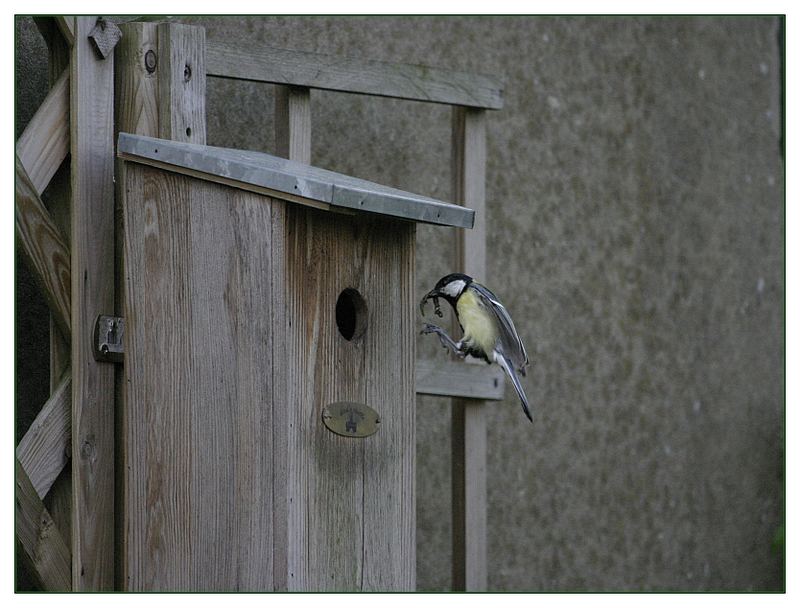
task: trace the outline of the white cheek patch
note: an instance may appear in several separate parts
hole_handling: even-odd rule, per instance
[[[452,297],[456,297],[460,294],[463,289],[465,285],[465,280],[456,280],[452,282],[447,284],[442,290],[445,294]]]

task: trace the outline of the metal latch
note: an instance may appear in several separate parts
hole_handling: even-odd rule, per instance
[[[94,344],[94,356],[95,360],[103,362],[122,363],[124,354],[123,344],[124,332],[124,318],[104,315],[99,315],[95,324],[93,346]]]

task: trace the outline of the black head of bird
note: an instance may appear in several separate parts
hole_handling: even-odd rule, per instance
[[[526,416],[532,421],[528,401],[517,374],[525,375],[525,368],[529,362],[526,351],[507,310],[490,290],[463,273],[452,273],[439,280],[433,289],[420,300],[420,309],[423,315],[426,301],[433,300],[436,315],[442,316],[439,304],[440,298],[448,302],[453,309],[463,334],[457,343],[441,328],[432,324],[425,324],[422,334],[436,333],[443,345],[462,358],[469,355],[500,365],[511,380],[520,399]]]

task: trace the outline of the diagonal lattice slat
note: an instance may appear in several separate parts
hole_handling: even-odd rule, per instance
[[[69,152],[69,70],[65,69],[54,85],[18,140],[16,146],[16,152],[38,194],[42,193]]]
[[[43,204],[18,155],[15,164],[16,187],[15,192],[16,203],[15,207],[16,231],[17,238],[42,289],[59,328],[67,339],[70,335],[71,283],[71,268],[70,253],[61,235]]]
[[[16,535],[28,559],[32,564],[43,590],[48,591],[69,591],[71,587],[71,558],[69,549],[29,479],[18,459],[15,463],[15,480],[16,484],[15,503],[15,526]]]
[[[71,434],[71,375],[67,372],[34,421],[16,449],[16,454],[38,496],[43,499],[58,476],[68,462],[68,452]]]

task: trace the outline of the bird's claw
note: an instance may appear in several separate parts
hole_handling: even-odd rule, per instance
[[[463,358],[467,355],[461,348],[460,344],[453,341],[442,328],[430,323],[426,323],[422,329],[421,334],[427,334],[436,333],[442,346],[462,358]]]

